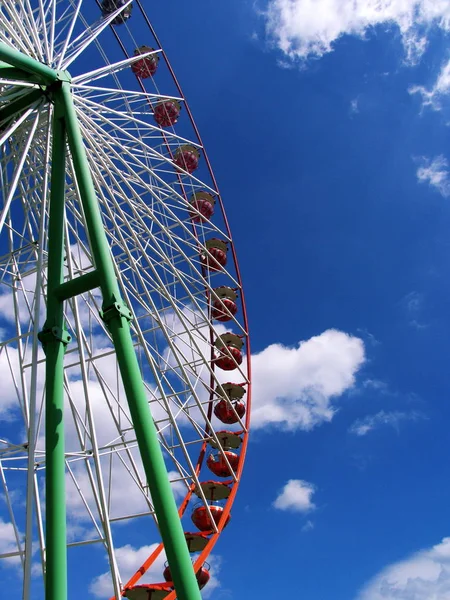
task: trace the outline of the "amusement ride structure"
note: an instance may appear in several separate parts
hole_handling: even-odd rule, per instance
[[[0,6],[0,486],[0,529],[6,536],[0,547],[0,568],[8,577],[9,598],[60,600],[83,597],[142,600],[198,600],[210,577],[207,558],[228,522],[244,464],[248,436],[250,389],[250,351],[243,293],[233,242],[210,164],[184,96],[140,0],[3,0]]]

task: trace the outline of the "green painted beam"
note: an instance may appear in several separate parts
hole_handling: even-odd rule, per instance
[[[161,534],[173,578],[178,600],[202,600],[173,494],[154,422],[150,410],[146,391],[142,378],[129,327],[130,313],[122,301],[94,187],[69,84],[63,82],[61,92],[55,95],[55,100],[63,106],[69,145],[84,212],[94,263],[100,279],[100,285],[103,297],[103,317],[110,331],[116,352],[120,371],[145,472],[156,513]]]
[[[9,65],[3,62],[0,62],[0,78],[12,80],[22,81],[34,83],[40,83],[37,78],[33,75],[15,67]]]
[[[20,115],[24,111],[31,105],[41,98],[45,94],[41,89],[37,89],[29,92],[16,100],[9,103],[5,106],[0,109],[0,122],[11,118],[16,115]]]
[[[5,42],[0,42],[0,61],[34,75],[38,77],[43,83],[52,83],[58,81],[58,73],[49,67],[9,46]]]
[[[87,292],[100,286],[100,279],[97,271],[93,271],[65,282],[52,291],[58,299],[62,301],[66,300],[80,294]]]
[[[64,410],[64,358],[65,348],[70,338],[65,330],[63,303],[50,291],[47,296],[47,316],[43,330],[38,334],[46,355],[46,409],[45,414],[46,478],[46,504],[45,527],[46,551],[45,591],[45,600],[67,600],[67,571],[65,469]],[[53,290],[62,283],[64,263],[64,236],[66,141],[64,121],[55,109],[53,120],[51,186],[49,210],[48,265],[48,289]]]

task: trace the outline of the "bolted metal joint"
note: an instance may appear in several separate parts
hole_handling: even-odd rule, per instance
[[[71,83],[72,79],[72,77],[69,71],[67,70],[63,71],[57,71],[57,74],[58,80],[62,82]]]
[[[71,340],[71,336],[66,329],[61,328],[56,326],[44,328],[41,332],[38,333],[38,338],[42,345],[45,353],[47,343],[58,342],[63,344],[65,349]]]
[[[108,325],[109,321],[117,317],[123,317],[129,322],[133,319],[132,314],[128,307],[124,303],[120,302],[114,302],[114,303],[100,311],[100,316],[104,322]]]

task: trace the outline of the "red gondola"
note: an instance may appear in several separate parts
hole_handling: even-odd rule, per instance
[[[215,360],[217,366],[223,370],[229,371],[237,368],[242,363],[243,357],[241,350],[243,343],[242,339],[238,335],[228,332],[218,337],[215,343],[216,348],[219,350],[219,354]]]
[[[226,322],[232,319],[233,316],[237,314],[238,308],[236,302],[237,294],[232,288],[225,286],[214,288],[212,296],[212,310],[211,314],[212,318],[222,322]]]
[[[190,173],[194,172],[198,167],[199,162],[200,154],[199,150],[194,146],[190,145],[182,145],[176,150],[174,158],[174,163],[180,168]]]
[[[223,399],[216,404],[214,408],[214,413],[217,418],[222,422],[226,424],[233,424],[238,422],[245,414],[246,410],[245,403],[239,400],[231,401]]]
[[[126,4],[126,0],[103,0],[101,4],[101,9],[102,15],[106,17],[110,15],[118,9]],[[131,2],[124,10],[111,21],[111,24],[115,25],[119,25],[125,23],[131,16],[132,8],[133,4]]]
[[[151,77],[155,74],[158,66],[159,58],[158,54],[154,54],[143,58],[132,63],[131,68],[132,72],[139,78],[144,79]],[[138,56],[155,50],[150,47],[144,45],[134,50],[134,55]]]
[[[202,589],[207,584],[210,579],[210,575],[209,571],[210,567],[208,563],[204,563],[204,565],[197,571],[196,576],[197,581],[200,589]],[[163,574],[164,579],[168,582],[172,582],[172,577],[171,573],[170,568],[166,562],[165,567]]]
[[[239,455],[233,452],[229,451],[224,451],[223,454],[220,452],[211,453],[208,457],[206,463],[208,467],[216,476],[221,477],[231,477],[233,472],[234,474],[237,470],[239,461]],[[227,460],[230,466],[228,466],[225,460],[225,456]]]
[[[218,525],[224,511],[223,507],[219,505],[210,505],[208,506],[210,513],[211,511],[212,521],[207,509],[205,505],[198,505],[194,510],[192,514],[191,518],[195,526],[201,531],[209,531],[213,529],[213,522]],[[225,521],[224,527],[226,527],[230,520],[231,516],[229,514]]]
[[[227,250],[228,250],[226,242],[219,239],[213,238],[206,241],[206,249],[200,258],[203,265],[210,271],[216,272],[221,270],[227,264]]]
[[[154,110],[154,121],[162,127],[166,127],[173,126],[177,121],[180,114],[181,108],[180,103],[176,100],[167,100],[159,102],[155,107]]]
[[[197,212],[191,211],[190,214],[191,219],[195,222],[204,222],[210,219],[214,212],[214,208],[215,200],[213,196],[208,192],[200,191],[191,195],[189,202],[192,207],[196,209]]]

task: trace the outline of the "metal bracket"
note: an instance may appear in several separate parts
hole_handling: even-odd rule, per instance
[[[117,317],[124,317],[129,323],[133,317],[131,312],[125,304],[121,302],[116,302],[111,305],[105,308],[100,311],[100,317],[106,324],[113,319]]]
[[[59,342],[63,344],[65,349],[72,338],[68,331],[57,326],[49,327],[44,327],[44,329],[38,333],[38,338],[42,345],[45,353],[46,345],[51,342]]]
[[[71,83],[72,79],[72,77],[69,71],[67,70],[63,71],[57,71],[58,80],[62,82],[64,82]]]

